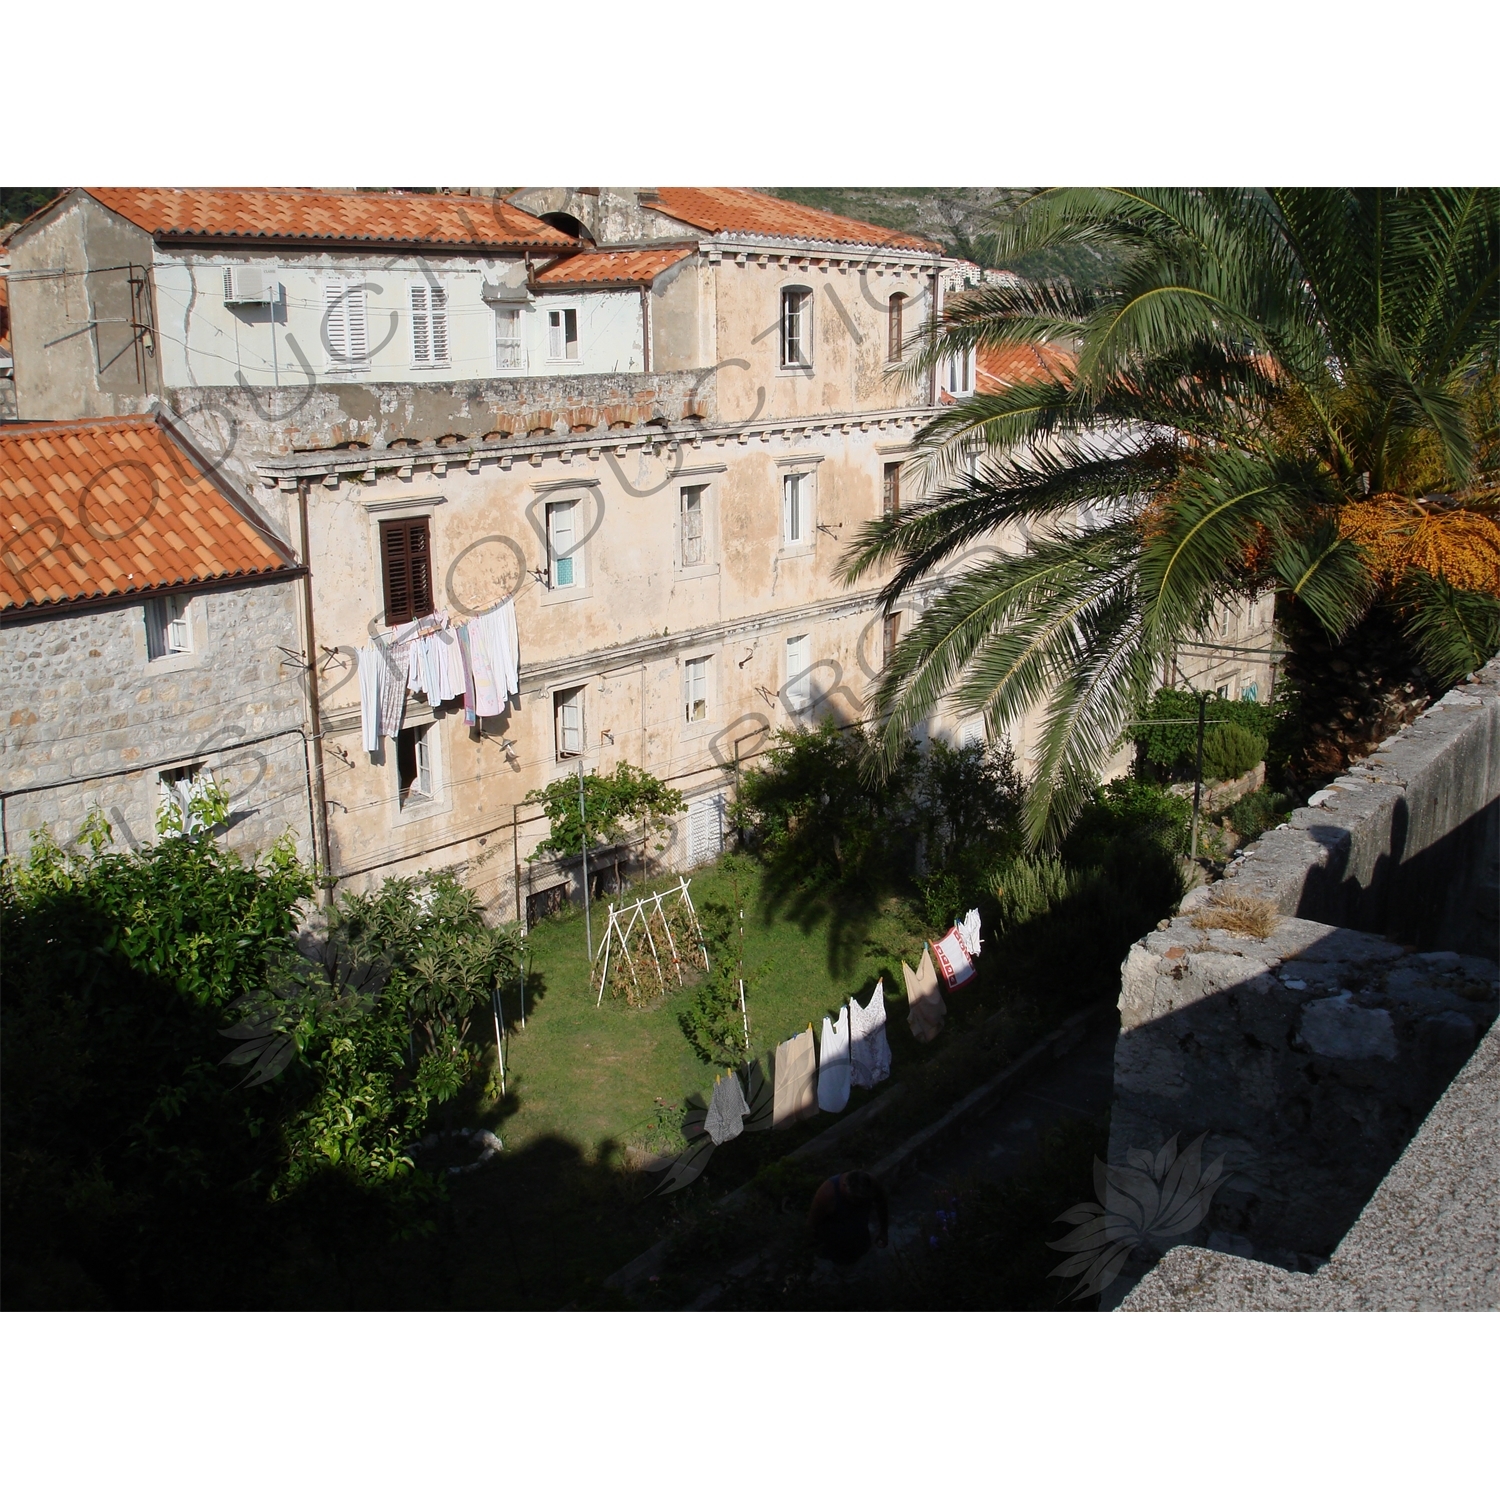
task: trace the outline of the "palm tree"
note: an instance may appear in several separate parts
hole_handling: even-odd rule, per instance
[[[1008,258],[1067,244],[1107,248],[1120,269],[1102,290],[1027,282],[981,287],[954,300],[908,362],[913,376],[958,351],[1050,342],[1073,349],[1077,365],[956,403],[926,427],[913,462],[928,497],[863,529],[843,561],[847,581],[894,564],[887,604],[923,584],[930,604],[893,653],[875,693],[882,759],[892,763],[915,726],[945,700],[1002,731],[1035,705],[1045,709],[1027,816],[1033,842],[1054,843],[1069,825],[1179,641],[1198,636],[1219,604],[1274,589],[1292,676],[1316,677],[1318,648],[1337,641],[1352,655],[1358,628],[1396,640],[1396,673],[1425,672],[1429,691],[1476,669],[1500,643],[1500,450],[1497,333],[1500,329],[1500,190],[1128,190],[1058,189],[1033,194],[998,231],[996,249]],[[964,554],[1008,532],[1020,549],[975,562]]]

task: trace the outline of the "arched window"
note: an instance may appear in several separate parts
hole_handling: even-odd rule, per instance
[[[793,286],[782,288],[780,325],[781,339],[781,365],[785,368],[810,368],[812,364],[812,293],[810,288]]]
[[[888,361],[895,362],[901,360],[903,344],[903,316],[906,294],[897,292],[890,297],[888,304]]]

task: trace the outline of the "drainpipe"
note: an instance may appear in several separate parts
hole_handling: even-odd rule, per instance
[[[322,902],[325,906],[332,904],[331,855],[328,833],[326,791],[317,671],[317,654],[313,608],[308,515],[307,480],[298,479],[298,493],[301,561],[305,570],[302,582],[307,659],[308,708],[311,732],[310,739],[314,748],[313,775],[318,847],[314,852],[315,863],[321,863],[322,875],[319,882]]]
[[[651,373],[651,347],[649,285],[643,285],[640,290],[643,340],[643,373]]]
[[[930,305],[933,331],[935,336],[939,325],[940,312],[939,301],[941,268],[940,264],[933,269],[930,299]],[[937,405],[938,383],[937,365],[935,361],[929,375],[929,387],[928,406]]]

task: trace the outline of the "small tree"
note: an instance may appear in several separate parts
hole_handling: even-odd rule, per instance
[[[655,839],[657,853],[666,848],[665,834],[671,822],[686,806],[683,795],[643,769],[621,762],[609,776],[591,772],[583,777],[583,805],[580,809],[579,778],[566,776],[527,794],[526,803],[543,806],[550,823],[550,832],[528,858],[533,861],[552,855],[573,856],[585,851],[584,832],[586,822],[589,850],[622,842],[630,831],[648,840]]]

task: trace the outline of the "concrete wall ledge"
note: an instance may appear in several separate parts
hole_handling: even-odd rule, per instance
[[[1423,947],[1450,948],[1497,958],[1495,909],[1490,897],[1497,811],[1500,807],[1500,662],[1497,658],[1317,794],[1284,825],[1267,833],[1234,860],[1226,877],[1235,891],[1269,900],[1280,913],[1386,935]],[[1184,906],[1207,899],[1207,892],[1195,892]],[[1456,877],[1477,870],[1477,883]]]
[[[1191,1245],[1172,1249],[1123,1301],[1123,1311],[1500,1310],[1500,1115],[1500,1026],[1492,1026],[1469,1062],[1458,1074],[1325,1266],[1311,1276]]]

